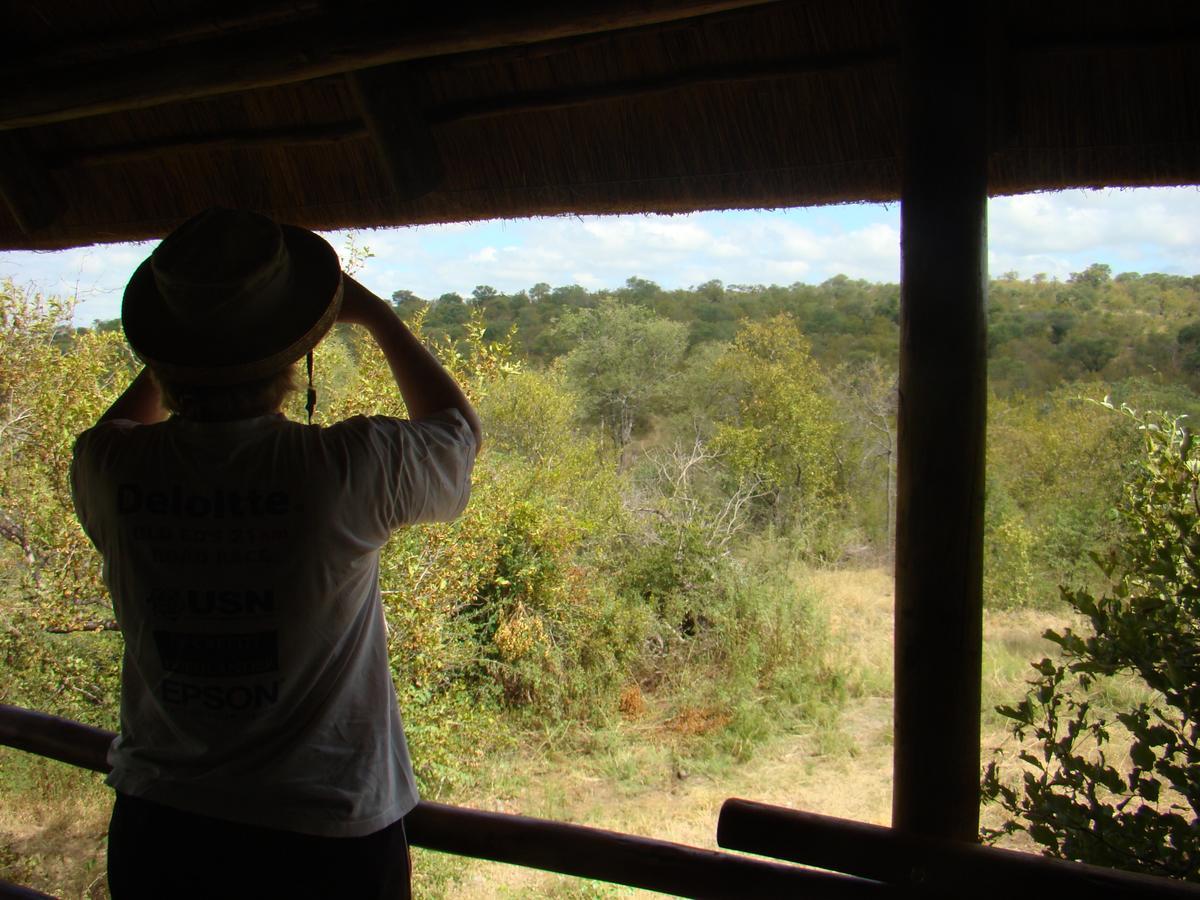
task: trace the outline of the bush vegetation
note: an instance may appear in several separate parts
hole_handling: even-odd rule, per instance
[[[898,287],[838,277],[819,285],[725,285],[718,281],[673,291],[636,277],[614,292],[542,284],[510,295],[481,284],[467,300],[449,293],[429,302],[399,289],[392,301],[462,381],[482,413],[488,435],[468,513],[454,523],[407,529],[383,553],[381,572],[394,671],[422,784],[431,798],[464,791],[495,748],[530,738],[559,743],[626,720],[652,721],[688,754],[744,759],[772,732],[823,718],[840,699],[846,674],[829,655],[820,603],[797,587],[796,566],[886,563],[893,537]],[[992,283],[989,311],[990,400],[986,529],[986,603],[993,608],[1072,603],[1100,592],[1106,577],[1087,564],[1089,551],[1130,539],[1132,519],[1116,514],[1123,481],[1141,466],[1137,434],[1097,412],[1089,398],[1193,412],[1200,383],[1200,278],[1120,274],[1097,264],[1063,282],[1003,276]],[[125,386],[136,367],[113,322],[73,328],[70,305],[5,281],[0,288],[0,570],[3,659],[0,699],[111,727],[115,724],[115,678],[120,645],[94,555],[75,523],[64,479],[72,441]],[[382,360],[361,334],[342,326],[318,349],[319,422],[356,412],[404,413]]]
[[[1124,406],[1123,418],[1136,424],[1144,443],[1144,454],[1129,474],[1120,511],[1122,533],[1108,554],[1090,554],[1110,586],[1100,597],[1086,588],[1062,588],[1062,600],[1083,618],[1084,631],[1046,632],[1062,656],[1034,663],[1035,676],[1025,700],[997,711],[1011,719],[1014,737],[1031,742],[1019,755],[1025,769],[1014,784],[994,761],[984,777],[984,798],[1000,804],[1010,818],[991,837],[1023,831],[1053,856],[1200,881],[1200,560],[1200,450],[1180,419],[1161,414],[1139,414]]]

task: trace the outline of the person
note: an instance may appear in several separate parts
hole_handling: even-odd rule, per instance
[[[97,423],[76,439],[71,477],[78,518],[99,551],[123,639],[119,732],[108,753],[115,799],[109,834],[108,873],[112,897],[407,897],[411,875],[403,820],[419,800],[394,691],[378,578],[379,552],[393,530],[411,523],[453,519],[466,505],[482,427],[463,391],[385,303],[344,273],[330,244],[311,232],[247,212],[217,209],[201,213],[172,232],[136,270],[125,291],[121,315],[127,339],[145,367]],[[290,421],[280,411],[300,361],[309,354],[336,321],[364,326],[382,350],[410,417],[355,416],[326,427]]]

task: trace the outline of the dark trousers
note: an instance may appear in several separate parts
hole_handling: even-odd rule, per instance
[[[246,825],[193,814],[118,793],[109,829],[108,874],[111,896],[116,900],[199,900],[249,898],[313,898],[407,900],[411,897],[409,853],[402,820],[373,834],[356,838],[330,838]]]

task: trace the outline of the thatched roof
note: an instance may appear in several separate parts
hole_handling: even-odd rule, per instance
[[[28,0],[10,10],[0,107],[0,248],[53,247],[160,235],[194,211],[217,204],[252,208],[316,229],[532,215],[790,206],[898,198],[900,165],[898,0],[647,0],[491,4],[488,14],[463,13],[458,4],[427,4],[421,13],[394,13],[408,5],[279,0],[255,4],[206,0]],[[1200,4],[1159,0],[1010,0],[992,3],[990,193],[997,194],[1080,186],[1200,183]]]

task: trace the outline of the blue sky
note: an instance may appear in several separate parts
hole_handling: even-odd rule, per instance
[[[630,276],[646,277],[668,288],[686,287],[717,278],[728,284],[818,283],[839,273],[874,281],[899,280],[899,206],[862,204],[789,210],[710,212],[673,216],[570,216],[358,231],[353,238],[375,252],[358,277],[384,297],[403,287],[428,298],[453,290],[465,295],[482,283],[510,293],[543,281],[555,286],[577,282],[591,289],[620,286]],[[1094,262],[1108,263],[1114,272],[1129,271],[1200,275],[1200,189],[1188,188],[1081,191],[1025,195],[992,199],[989,209],[989,271],[995,276],[1014,270],[1023,278],[1039,273],[1062,279]],[[0,275],[48,293],[77,297],[76,322],[117,317],[124,283],[153,245],[97,245],[52,253],[0,252]],[[339,251],[345,247],[345,234],[328,235]]]

